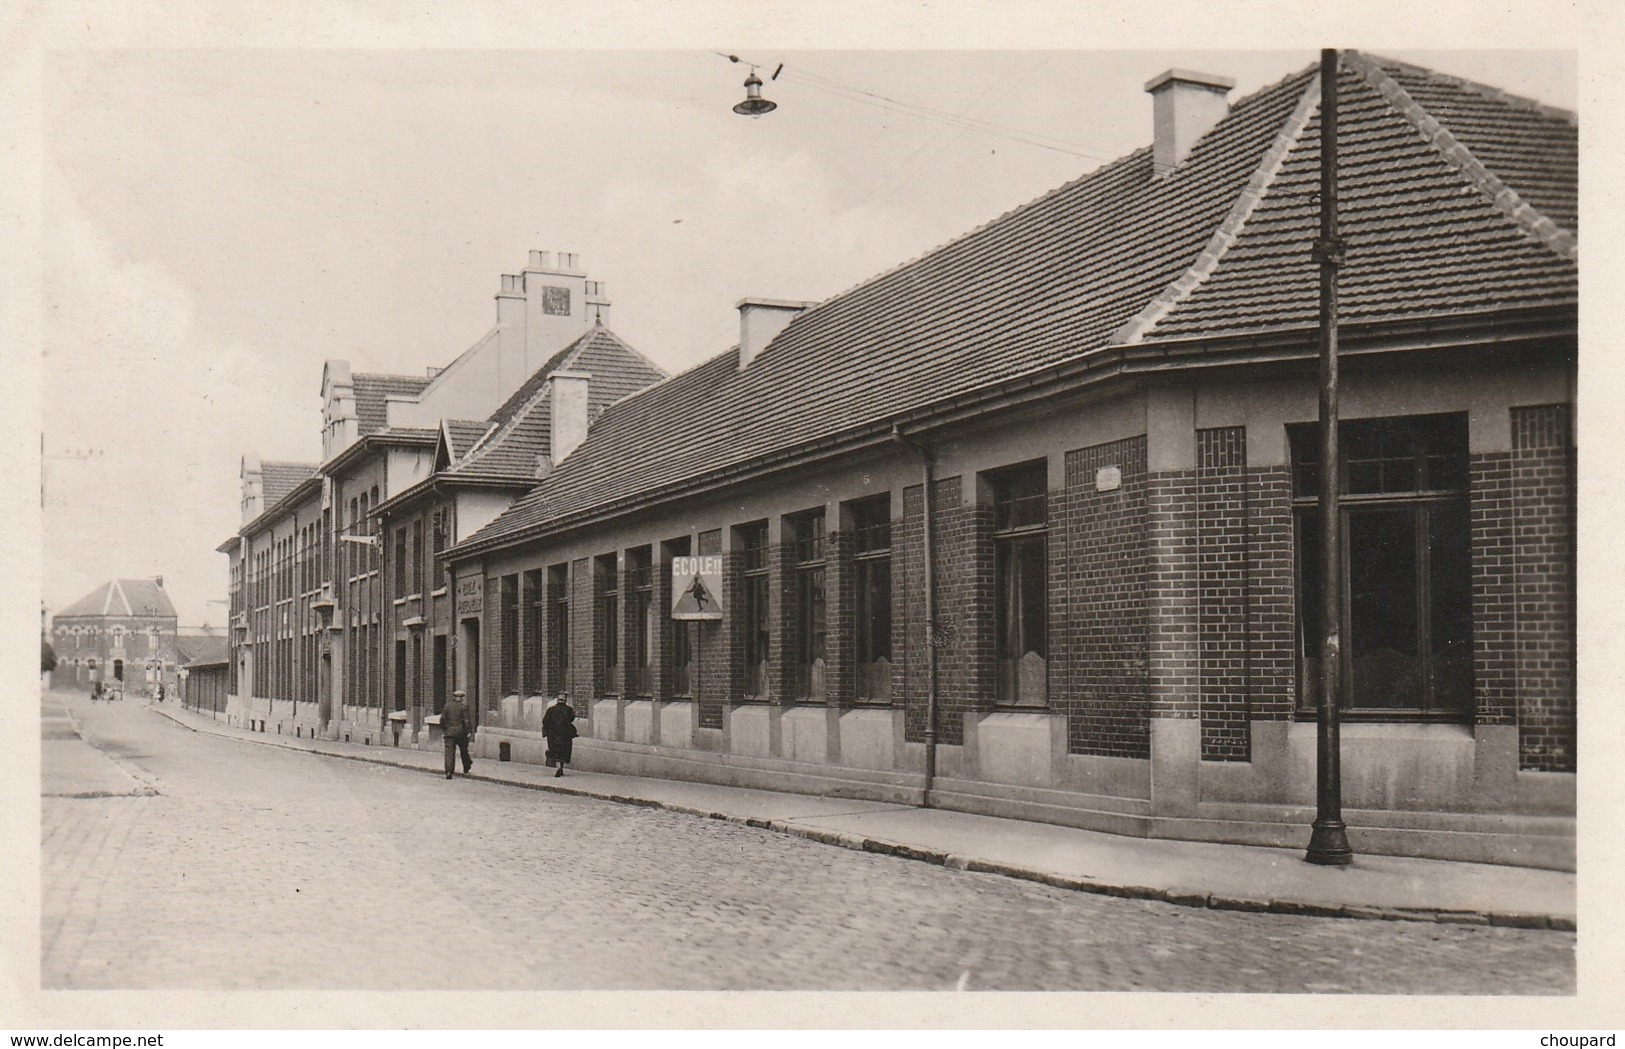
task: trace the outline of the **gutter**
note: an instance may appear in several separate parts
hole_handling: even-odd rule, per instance
[[[938,706],[938,638],[936,604],[936,579],[933,536],[934,518],[932,507],[935,458],[930,448],[905,436],[900,426],[894,424],[891,430],[891,439],[916,451],[920,456],[922,467],[923,554],[925,569],[926,636],[928,669],[925,738],[925,769],[921,803],[924,808],[931,808],[931,792],[936,774]]]

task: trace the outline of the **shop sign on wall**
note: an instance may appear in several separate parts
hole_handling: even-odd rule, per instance
[[[722,600],[722,557],[718,555],[674,557],[672,563],[672,618],[676,620],[722,620],[725,611]]]
[[[457,617],[482,615],[483,609],[484,581],[482,577],[476,576],[457,579],[455,608]]]

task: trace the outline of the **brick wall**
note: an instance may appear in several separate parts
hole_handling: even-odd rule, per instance
[[[1250,716],[1256,720],[1288,720],[1294,716],[1296,701],[1296,612],[1293,522],[1290,472],[1286,466],[1247,469],[1248,603],[1249,638]]]
[[[902,496],[902,516],[893,525],[893,597],[894,657],[900,664],[894,701],[904,704],[905,740],[921,743],[925,737],[928,682],[928,644],[926,614],[926,577],[924,569],[923,484],[904,488]]]
[[[1195,718],[1199,716],[1200,675],[1199,670],[1198,499],[1195,471],[1169,471],[1148,474],[1146,502],[1150,600],[1149,654],[1149,692],[1151,716],[1161,718]]]
[[[1065,461],[1065,519],[1060,528],[1066,535],[1066,585],[1069,625],[1063,658],[1066,667],[1064,692],[1057,705],[1067,716],[1068,752],[1140,758],[1149,757],[1148,657],[1148,597],[1146,441],[1142,436],[1067,453]],[[1121,471],[1121,487],[1104,493],[1096,490],[1097,471],[1112,465]]]
[[[1516,598],[1516,658],[1520,767],[1548,771],[1575,771],[1575,703],[1574,518],[1573,455],[1567,406],[1558,405],[1513,409],[1512,414],[1513,448],[1511,466]]]
[[[994,690],[992,509],[988,507],[963,505],[961,477],[935,481],[933,496],[934,526],[934,557],[937,567],[937,607],[939,623],[938,676],[938,741],[952,745],[963,744],[963,714],[991,707]]]
[[[1204,761],[1250,761],[1249,701],[1250,697],[1248,558],[1249,547],[1248,482],[1245,469],[1246,435],[1244,427],[1197,430],[1198,624],[1198,657],[1200,684],[1201,756]]]

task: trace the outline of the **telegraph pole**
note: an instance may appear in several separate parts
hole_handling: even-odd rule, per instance
[[[1340,704],[1342,685],[1340,484],[1338,434],[1338,269],[1344,258],[1344,246],[1338,234],[1337,136],[1339,51],[1325,48],[1321,53],[1320,225],[1312,256],[1320,264],[1320,390],[1319,399],[1320,477],[1319,510],[1321,529],[1322,613],[1321,681],[1317,743],[1317,812],[1305,860],[1316,865],[1350,865],[1353,857],[1341,813],[1340,740]]]

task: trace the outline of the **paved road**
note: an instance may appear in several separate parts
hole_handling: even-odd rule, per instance
[[[1558,932],[1312,918],[1203,910],[1099,896],[847,850],[721,821],[342,760],[190,732],[134,703],[95,706],[68,700],[85,736],[157,794],[43,798],[43,983],[46,988],[321,989],[991,989],[1425,993],[1572,993],[1574,935]]]

